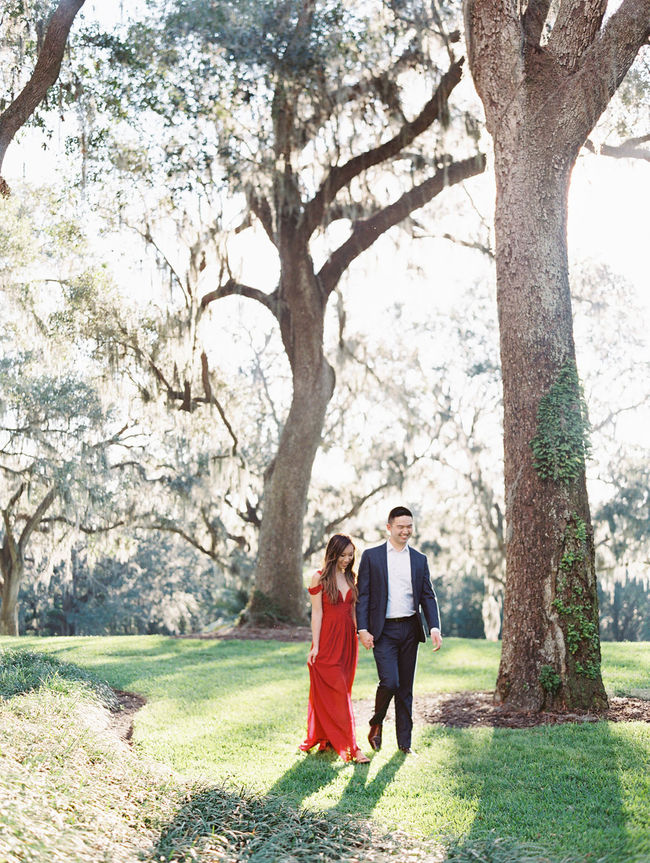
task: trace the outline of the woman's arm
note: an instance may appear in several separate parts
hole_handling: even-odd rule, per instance
[[[322,590],[317,593],[310,593],[311,604],[312,608],[311,618],[312,640],[312,645],[307,658],[308,664],[313,664],[318,654],[323,611],[322,602]],[[319,587],[321,575],[317,571],[312,577],[311,588]]]

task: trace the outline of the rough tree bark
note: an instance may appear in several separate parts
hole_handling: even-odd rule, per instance
[[[41,522],[54,501],[57,491],[53,488],[48,491],[32,515],[27,518],[20,536],[17,538],[11,519],[11,512],[25,490],[25,486],[21,485],[10,501],[8,505],[2,512],[4,527],[3,543],[0,547],[0,573],[2,577],[0,615],[0,635],[19,635],[18,616],[18,599],[25,568],[25,551],[31,535]]]
[[[0,116],[0,195],[9,195],[9,187],[2,175],[2,166],[7,149],[17,132],[27,121],[44,98],[48,90],[57,81],[70,30],[76,15],[86,0],[61,0],[50,19],[41,49],[31,77],[23,89]]]
[[[504,402],[504,441],[507,538],[502,658],[497,683],[497,698],[517,708],[537,710],[543,708],[605,710],[607,702],[600,671],[600,650],[593,538],[585,480],[586,424],[575,363],[566,234],[568,188],[575,157],[650,33],[650,0],[625,0],[603,27],[606,0],[562,1],[547,41],[541,40],[551,0],[530,0],[525,8],[510,0],[465,0],[465,14],[469,64],[485,110],[488,130],[494,139],[497,197],[495,218],[497,286]]]

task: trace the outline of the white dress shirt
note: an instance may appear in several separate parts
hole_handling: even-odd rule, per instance
[[[407,544],[402,551],[397,550],[388,539],[387,546],[388,588],[388,596],[386,614],[386,618],[395,618],[406,617],[414,614],[415,610],[411,577],[411,565],[409,548]]]

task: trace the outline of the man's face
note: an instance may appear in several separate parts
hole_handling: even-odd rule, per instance
[[[399,548],[403,548],[408,541],[413,531],[413,519],[409,516],[399,516],[387,524],[387,529],[391,540],[394,545]]]

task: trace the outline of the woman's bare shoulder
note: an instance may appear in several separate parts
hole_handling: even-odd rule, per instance
[[[310,585],[312,588],[318,586],[320,583],[322,576],[322,572],[320,571],[316,571],[312,576]]]

